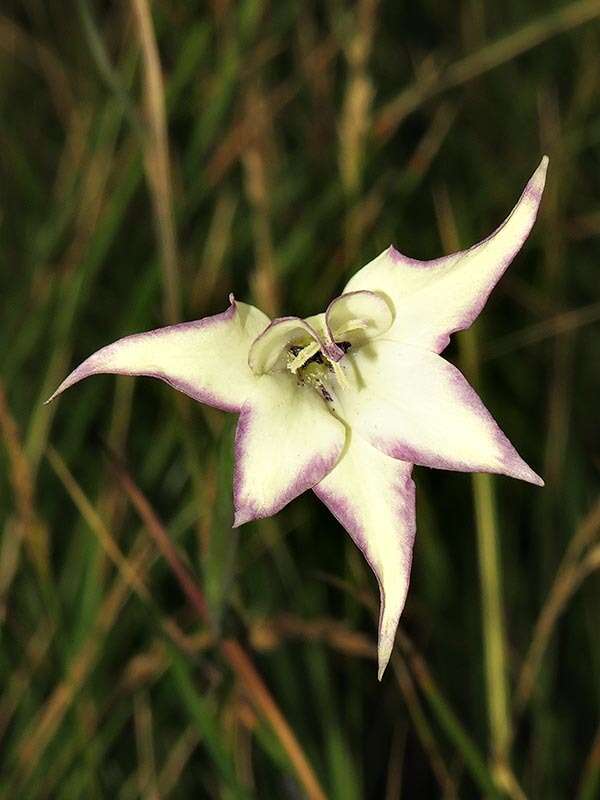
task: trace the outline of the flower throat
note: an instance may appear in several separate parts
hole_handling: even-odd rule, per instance
[[[327,402],[331,402],[333,398],[324,384],[325,380],[333,374],[338,379],[339,383],[345,386],[347,382],[341,366],[327,357],[322,351],[317,342],[313,342],[304,346],[293,344],[289,346],[288,351],[287,369],[297,376],[300,385],[308,385],[317,390]],[[339,348],[346,354],[351,348],[351,343],[347,341],[335,342]]]

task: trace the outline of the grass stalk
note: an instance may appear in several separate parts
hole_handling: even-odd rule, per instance
[[[599,0],[556,0],[551,9],[515,2],[422,5],[409,11],[380,0],[323,4],[251,0],[184,3],[75,1],[70,15],[58,3],[6,0],[0,13],[0,375],[0,683],[0,795],[31,800],[114,797],[269,797],[329,795],[333,800],[436,796],[597,797],[600,784],[600,736],[594,703],[600,664],[597,628],[600,557],[596,430],[599,297],[593,238],[600,232],[596,166],[600,138],[598,32]],[[473,241],[491,230],[541,148],[551,154],[552,171],[535,231],[488,302],[482,321],[499,336],[475,341],[474,370],[492,358],[494,378],[482,394],[537,464],[547,438],[546,490],[531,493],[514,481],[474,481],[477,524],[467,495],[454,498],[458,478],[417,469],[419,527],[411,589],[391,669],[381,686],[374,676],[376,591],[339,590],[317,574],[344,575],[345,535],[309,493],[281,512],[230,534],[233,420],[148,379],[96,377],[51,406],[41,405],[69,369],[103,344],[178,317],[199,318],[221,310],[229,291],[272,312],[308,316],[323,310],[354,271],[392,243],[417,259],[439,256],[427,187],[433,179],[457,192],[456,227]],[[98,438],[136,465],[135,479],[160,514],[165,530],[206,600],[210,622],[199,621],[109,462],[96,457]],[[501,741],[510,688],[510,765],[489,759],[490,739]],[[499,509],[506,562],[498,559],[493,487],[508,501]],[[505,582],[511,652],[503,641],[501,582]],[[438,522],[435,512],[456,502],[462,512]],[[347,573],[355,582],[360,556],[352,551]],[[506,659],[519,668],[507,687]]]
[[[144,72],[144,103],[149,131],[144,143],[144,159],[150,187],[163,269],[165,321],[173,324],[181,319],[180,282],[173,201],[165,93],[159,55],[150,7],[147,0],[131,0],[142,49]]]
[[[492,768],[498,783],[512,794],[509,776],[510,744],[512,738],[502,590],[502,582],[495,494],[492,476],[485,474],[472,474],[472,483],[479,570],[486,692]],[[450,201],[446,191],[440,191],[435,197],[440,234],[445,251],[449,253],[460,250],[460,241]],[[479,384],[480,360],[476,331],[472,328],[458,334],[459,359],[465,374],[476,390]]]
[[[488,475],[472,475],[475,513],[482,610],[482,625],[484,645],[485,670],[492,760],[499,768],[504,768],[509,760],[509,745],[511,738],[511,726],[509,708],[509,690],[507,676],[507,667],[500,556],[499,551],[499,539],[493,478]]]
[[[257,710],[271,725],[290,761],[302,786],[311,800],[325,800],[326,796],[299,742],[250,658],[238,642],[233,639],[223,639],[221,643],[221,652],[244,687]],[[207,605],[202,592],[161,522],[143,494],[121,464],[114,462],[115,471],[122,486],[140,517],[144,522],[151,537],[171,568],[190,604],[201,619],[208,620]]]
[[[511,60],[555,36],[596,19],[600,14],[600,0],[576,0],[526,24],[517,30],[483,46],[474,52],[456,60],[440,71],[435,70],[418,79],[382,108],[376,121],[376,130],[381,137],[386,139],[391,136],[404,119],[431,98],[447,90],[464,84]]]

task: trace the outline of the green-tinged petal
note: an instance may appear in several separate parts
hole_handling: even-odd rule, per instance
[[[342,451],[346,435],[345,426],[328,411],[325,401],[314,389],[298,384],[297,378],[289,373],[278,373],[259,377],[252,393],[242,410],[236,431],[234,487],[235,527],[250,520],[271,516],[296,497],[319,482],[335,465]]]
[[[410,476],[412,465],[386,456],[354,432],[349,434],[346,447],[336,467],[313,489],[347,531],[370,565],[378,581],[381,601],[379,623],[378,648],[378,675],[380,680],[392,652],[399,619],[403,609],[408,589],[415,532],[415,488]]]
[[[335,390],[334,410],[348,425],[370,441],[372,445],[394,458],[430,467],[464,471],[501,473],[539,485],[544,483],[520,457],[461,373],[439,355],[417,347],[379,339],[346,356],[344,361],[347,386],[338,386]]]
[[[343,294],[332,301],[327,309],[326,316],[327,331],[330,341],[346,341],[355,346],[360,345],[372,338],[386,333],[392,325],[394,318],[390,303],[381,295],[368,291],[357,291]]]
[[[253,372],[257,375],[279,370],[284,370],[286,366],[287,347],[296,344],[301,347],[313,341],[321,347],[321,340],[319,335],[306,321],[294,316],[289,316],[276,319],[257,337],[252,346],[249,355],[249,365]]]
[[[548,161],[546,155],[525,188],[516,206],[504,222],[488,237],[469,249],[432,261],[420,261],[401,254],[392,246],[355,274],[344,289],[344,293],[365,290],[382,293],[388,297],[395,311],[395,321],[386,336],[395,340],[416,344],[439,353],[447,346],[451,333],[468,328],[480,313],[490,293],[524,243],[535,221],[544,188]]]
[[[248,356],[252,343],[269,324],[269,319],[263,312],[248,304],[236,302],[231,294],[230,306],[225,312],[195,321],[178,324],[126,337],[97,351],[72,372],[62,383],[49,400],[53,399],[70,386],[92,375],[104,373],[145,376],[159,378],[178,390],[201,402],[229,411],[240,411],[257,379],[248,366]]]

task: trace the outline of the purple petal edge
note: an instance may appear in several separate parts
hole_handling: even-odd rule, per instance
[[[524,481],[540,487],[545,485],[543,479],[532,470],[502,434],[503,442],[499,444],[504,451],[504,458],[507,465],[506,469],[486,469],[479,467],[475,467],[459,460],[447,460],[433,453],[428,453],[401,443],[390,443],[382,439],[373,439],[372,442],[375,447],[391,457],[403,461],[407,461],[423,467],[453,471],[487,474],[498,474]]]
[[[388,249],[389,258],[396,264],[401,263],[410,268],[425,269],[441,267],[448,259],[459,260],[470,255],[499,234],[509,221],[524,199],[531,200],[535,207],[532,211],[530,223],[526,227],[523,233],[497,265],[489,282],[480,292],[472,304],[465,308],[463,317],[449,330],[441,332],[436,336],[433,346],[434,352],[441,353],[448,345],[452,334],[458,331],[467,329],[481,312],[492,290],[522,248],[530,233],[537,216],[543,192],[549,159],[544,156],[523,190],[517,202],[510,213],[497,228],[485,238],[464,250],[429,261],[423,261],[403,255],[392,244]]]
[[[381,637],[385,608],[385,594],[384,589],[376,569],[368,554],[368,541],[360,522],[354,513],[351,503],[348,499],[333,491],[325,489],[317,484],[312,490],[318,498],[328,509],[346,531],[369,565],[377,580],[380,593],[380,609],[378,625],[378,633]],[[416,488],[409,472],[403,479],[403,484],[400,490],[406,498],[408,513],[399,511],[398,515],[401,522],[405,524],[409,540],[409,551],[407,561],[407,591],[409,585],[412,566],[412,554],[416,533]],[[381,681],[393,649],[393,643],[386,659],[378,662],[378,680]],[[397,611],[396,629],[405,604]]]
[[[390,244],[388,251],[390,258],[396,263],[402,263],[409,267],[422,268],[437,267],[449,259],[467,255],[496,236],[506,224],[523,199],[528,198],[532,200],[539,206],[545,185],[538,187],[538,173],[543,172],[544,181],[549,161],[548,156],[544,155],[540,163],[527,183],[511,212],[498,227],[482,240],[463,250],[431,260],[422,260],[407,256],[399,251],[394,245]],[[510,263],[522,247],[528,236],[537,216],[538,207],[536,209],[531,225],[507,262]]]
[[[96,374],[113,374],[155,378],[163,381],[173,388],[189,396],[193,399],[224,411],[238,413],[241,409],[241,404],[231,404],[224,401],[215,393],[202,389],[182,380],[171,378],[159,371],[140,372],[122,369],[104,369],[102,362],[103,354],[110,349],[114,351],[121,343],[138,339],[162,335],[166,332],[192,330],[196,330],[230,321],[237,311],[237,307],[234,295],[230,293],[229,297],[230,305],[224,312],[198,320],[179,323],[124,337],[94,353],[73,370],[44,404],[50,403],[58,396],[77,382]]]
[[[446,459],[433,452],[427,452],[400,442],[390,441],[386,439],[372,439],[373,445],[391,457],[426,467],[466,472],[478,472],[492,474],[501,474],[528,482],[541,487],[545,485],[543,479],[523,460],[477,394],[459,370],[444,359],[440,357],[443,362],[454,369],[453,384],[457,392],[457,398],[485,423],[492,432],[495,443],[501,456],[503,468],[488,470],[474,467],[466,462]]]
[[[318,455],[312,458],[290,481],[268,507],[261,506],[248,500],[242,500],[243,488],[247,483],[247,472],[244,462],[247,452],[247,437],[251,426],[253,411],[252,407],[247,405],[241,412],[236,430],[234,447],[235,463],[233,482],[234,512],[234,520],[233,527],[236,528],[247,522],[272,516],[305,491],[312,488],[332,470],[338,460],[342,447],[334,448],[326,456]]]

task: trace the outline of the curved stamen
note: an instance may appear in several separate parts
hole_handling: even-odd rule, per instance
[[[340,344],[340,340],[348,333],[351,333],[357,331],[367,330],[369,328],[369,324],[363,320],[359,319],[351,319],[342,325],[334,331],[334,337],[339,348]]]
[[[294,344],[302,348],[308,344],[315,343],[318,351],[321,346],[321,341],[316,331],[302,319],[295,317],[287,317],[274,320],[257,338],[251,346],[248,358],[249,365],[256,376],[276,370],[285,370],[287,366],[286,357],[291,345]]]
[[[343,388],[348,388],[349,384],[342,367],[338,362],[331,362],[334,372],[339,383]]]
[[[294,356],[288,364],[288,369],[295,375],[299,369],[305,365],[307,361],[319,352],[321,348],[319,342],[314,341],[304,347],[295,355],[293,349],[289,352]]]
[[[360,346],[370,340],[385,333],[391,326],[394,316],[392,310],[384,297],[376,293],[368,291],[358,291],[344,294],[333,300],[326,311],[326,326],[328,337],[336,341],[350,333],[349,338],[352,344]]]

